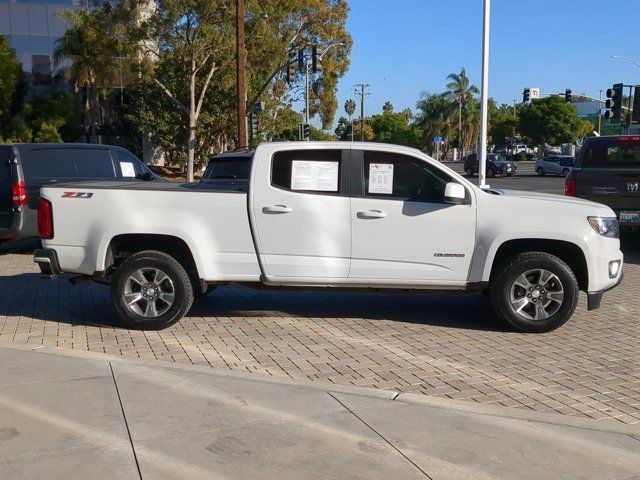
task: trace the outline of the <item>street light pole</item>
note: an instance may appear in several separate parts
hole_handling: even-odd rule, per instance
[[[479,184],[480,188],[489,188],[486,184],[487,128],[488,130],[488,101],[489,79],[489,46],[490,24],[490,0],[484,0],[483,33],[483,45],[482,74],[481,97],[481,121],[479,153]]]
[[[236,0],[236,56],[237,78],[237,132],[238,140],[237,147],[242,147],[247,146],[247,129],[246,106],[245,72],[244,17],[244,0]]]
[[[624,59],[635,65],[636,67],[640,68],[640,63],[631,58],[626,56],[616,55],[612,55],[611,58],[619,58]]]

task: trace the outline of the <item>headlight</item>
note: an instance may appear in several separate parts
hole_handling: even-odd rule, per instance
[[[593,229],[600,235],[605,237],[614,238],[619,238],[619,227],[617,219],[614,217],[588,217],[588,220]]]

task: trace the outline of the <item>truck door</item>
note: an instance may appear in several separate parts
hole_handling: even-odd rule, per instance
[[[454,285],[466,282],[474,248],[476,228],[476,210],[474,204],[454,205],[444,203],[445,185],[452,180],[448,174],[420,158],[403,154],[375,151],[352,151],[353,167],[352,174],[360,179],[351,183],[361,191],[352,194],[352,260],[349,277],[350,282],[425,285],[449,282]]]
[[[317,283],[348,278],[351,249],[350,205],[349,190],[349,149],[334,148],[330,149],[306,149],[277,151],[268,159],[259,155],[270,155],[269,150],[256,154],[250,189],[253,231],[262,267],[269,281]]]

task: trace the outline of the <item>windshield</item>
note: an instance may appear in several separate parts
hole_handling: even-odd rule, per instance
[[[248,180],[250,172],[252,156],[236,156],[234,157],[222,157],[211,160],[203,176],[202,181],[229,180]]]
[[[590,142],[582,148],[585,150],[582,156],[581,167],[602,168],[640,168],[640,137],[621,137],[614,139],[594,142]]]

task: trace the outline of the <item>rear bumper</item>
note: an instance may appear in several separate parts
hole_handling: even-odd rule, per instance
[[[623,272],[621,272],[617,281],[615,284],[603,290],[598,291],[594,292],[588,292],[587,296],[588,304],[588,311],[596,310],[600,307],[601,301],[604,293],[618,286],[622,281],[624,276]]]
[[[33,260],[37,263],[40,269],[42,275],[52,278],[59,276],[61,271],[56,251],[51,249],[35,249]]]

